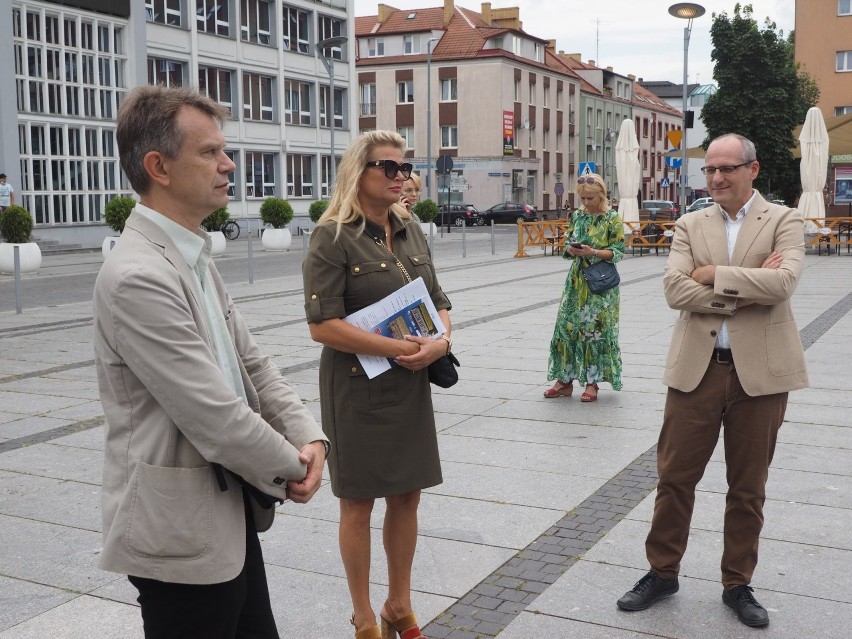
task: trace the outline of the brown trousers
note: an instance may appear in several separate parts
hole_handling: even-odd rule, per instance
[[[695,497],[695,487],[702,477],[719,438],[720,427],[724,424],[724,445],[728,488],[724,521],[724,549],[721,563],[722,583],[725,588],[749,584],[757,563],[759,535],[762,528],[765,487],[779,429],[783,421],[787,402],[787,393],[753,397],[747,395],[741,387],[734,364],[723,364],[712,361],[698,387],[689,393],[669,388],[667,396],[663,424],[658,443],[657,457],[659,480],[651,529],[646,540],[646,554],[652,570],[663,578],[675,578],[679,572],[681,559],[686,550]]]

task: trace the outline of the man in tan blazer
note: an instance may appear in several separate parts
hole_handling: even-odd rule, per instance
[[[271,359],[262,355],[210,258],[210,238],[197,227],[208,214],[228,203],[228,174],[236,168],[225,152],[221,124],[226,114],[220,106],[191,89],[146,86],[129,92],[118,115],[117,138],[122,169],[141,198],[99,274],[94,293],[96,363],[101,398],[107,421],[103,486],[103,569],[126,574],[138,591],[146,638],[277,638],[257,532],[270,528],[276,512],[248,494],[306,503],[320,487],[328,440]]]
[[[804,353],[789,301],[800,278],[804,253],[803,220],[796,210],[768,203],[751,186],[759,171],[754,144],[740,135],[728,134],[715,139],[708,148],[704,170],[714,206],[682,216],[677,223],[664,280],[667,303],[681,312],[673,331],[663,381],[669,387],[657,452],[659,480],[654,514],[645,549],[651,570],[617,602],[621,610],[642,610],[678,590],[680,562],[686,548],[697,485],[718,441],[720,429],[723,425],[728,487],[724,520],[724,548],[721,563],[724,603],[735,610],[741,623],[754,627],[769,624],[768,612],[756,601],[749,586],[757,561],[766,483],[778,431],[784,419],[788,392],[808,384]]]

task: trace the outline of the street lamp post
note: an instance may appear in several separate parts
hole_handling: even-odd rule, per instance
[[[688,175],[687,164],[687,114],[688,50],[693,18],[701,17],[705,12],[705,7],[695,3],[682,2],[671,5],[668,10],[669,14],[675,17],[689,20],[684,30],[684,52],[682,96],[683,102],[682,141],[681,139],[682,151],[681,184],[681,210],[685,213],[686,203],[686,192]]]
[[[431,68],[432,42],[438,41],[440,38],[430,38],[427,42],[427,170],[426,174],[427,188],[427,197],[432,200],[432,152],[431,148],[432,140],[432,119],[431,112],[432,108],[431,87]]]
[[[334,136],[335,125],[334,116],[334,58],[326,55],[325,51],[333,47],[341,46],[347,42],[348,38],[344,36],[334,36],[315,43],[315,48],[320,59],[328,72],[330,84],[329,91],[329,96],[326,107],[326,114],[328,119],[330,131],[330,167],[328,191],[328,195],[330,198],[336,175],[335,141]]]

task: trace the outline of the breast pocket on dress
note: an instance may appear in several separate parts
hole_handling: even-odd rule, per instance
[[[409,262],[413,269],[411,276],[413,280],[418,277],[422,277],[426,286],[427,290],[432,287],[434,276],[434,269],[431,256],[427,253],[414,254],[409,256]]]

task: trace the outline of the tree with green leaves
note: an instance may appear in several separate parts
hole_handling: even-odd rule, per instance
[[[713,47],[714,78],[718,84],[718,91],[708,99],[702,110],[702,119],[709,135],[702,146],[707,147],[713,138],[726,133],[738,133],[755,142],[761,170],[754,186],[764,194],[772,193],[788,202],[793,202],[801,190],[798,161],[792,157],[791,150],[795,143],[792,130],[803,123],[808,109],[818,101],[819,89],[812,77],[799,69],[795,61],[792,35],[787,39],[774,22],[766,18],[762,29],[752,15],[752,6],[736,3],[732,17],[726,13],[714,14],[711,35]]]

